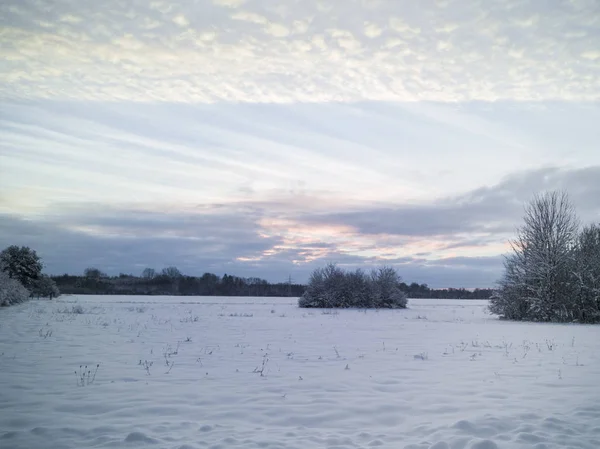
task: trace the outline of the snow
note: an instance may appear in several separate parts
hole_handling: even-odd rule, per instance
[[[93,447],[143,448],[423,448],[427,449],[566,448],[600,448],[600,327],[502,322],[486,313],[486,301],[411,300],[407,310],[324,310],[298,309],[293,298],[219,298],[68,296],[52,301],[32,301],[0,310],[0,448],[70,448]],[[93,372],[100,363],[94,381],[80,378],[81,364]]]

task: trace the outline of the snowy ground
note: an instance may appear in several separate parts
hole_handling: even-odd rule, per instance
[[[600,326],[502,323],[485,312],[486,301],[411,300],[409,311],[329,311],[298,309],[291,299],[127,297],[67,297],[50,302],[36,301],[0,310],[0,448],[154,447],[159,448],[478,448],[600,448]],[[80,375],[84,365],[96,375],[93,382]]]

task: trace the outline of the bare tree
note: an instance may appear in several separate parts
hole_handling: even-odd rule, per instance
[[[182,275],[180,271],[176,267],[172,266],[165,268],[162,271],[162,275],[172,279],[178,279],[182,277]]]
[[[156,271],[152,268],[145,268],[142,273],[142,277],[145,279],[149,279],[147,280],[154,279],[156,276]]]
[[[87,278],[97,280],[108,277],[108,275],[97,268],[93,267],[89,267],[84,270],[84,276]]]

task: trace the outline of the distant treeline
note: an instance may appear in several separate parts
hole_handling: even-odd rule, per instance
[[[306,285],[289,282],[271,283],[261,278],[244,278],[226,274],[221,277],[211,273],[206,273],[199,277],[182,275],[176,267],[170,267],[159,273],[147,268],[140,277],[125,273],[118,276],[109,276],[95,268],[87,268],[83,275],[70,275],[66,274],[52,277],[60,290],[64,294],[128,295],[166,295],[189,296],[230,296],[301,297],[306,289]],[[493,289],[476,289],[472,291],[464,289],[431,289],[426,284],[406,283],[402,282],[399,288],[411,298],[454,299],[489,299]]]
[[[425,284],[412,283],[407,285],[403,281],[400,285],[400,289],[407,294],[408,298],[415,299],[419,298],[440,299],[469,299],[473,300],[480,299],[489,299],[495,290],[487,288],[481,289],[477,288],[473,290],[468,290],[464,288],[459,288],[437,289],[430,288]]]
[[[151,269],[145,269],[141,277],[128,274],[121,274],[117,276],[109,276],[94,268],[86,269],[83,276],[71,275],[54,276],[53,278],[63,294],[131,295],[165,295],[188,296],[240,296],[299,297],[304,291],[306,286],[293,283],[270,283],[265,280],[257,278],[243,278],[226,274],[221,277],[211,273],[206,273],[199,277],[182,275],[176,268],[172,267],[156,273]]]

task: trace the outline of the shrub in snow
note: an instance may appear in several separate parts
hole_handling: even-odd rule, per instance
[[[299,307],[308,308],[348,308],[352,307],[367,308],[404,308],[408,305],[406,296],[400,289],[401,278],[393,268],[385,267],[373,271],[369,276],[360,269],[352,272],[346,272],[332,263],[323,268],[319,268],[313,271],[304,294],[299,300]]]
[[[503,278],[498,282],[498,288],[490,300],[490,311],[506,319],[517,320],[567,322],[576,320],[588,322],[600,322],[600,298],[599,294],[600,266],[600,231],[594,226],[585,229],[579,234],[579,223],[573,207],[565,193],[550,192],[534,198],[525,209],[524,225],[519,229],[515,240],[511,241],[512,253],[505,258]]]
[[[8,306],[26,301],[30,295],[29,291],[17,280],[10,277],[7,272],[6,272],[0,268],[0,306]]]
[[[82,314],[86,313],[84,309],[80,304],[75,304],[77,305],[74,305],[70,308],[66,307],[61,309],[57,309],[57,313],[66,314]]]

